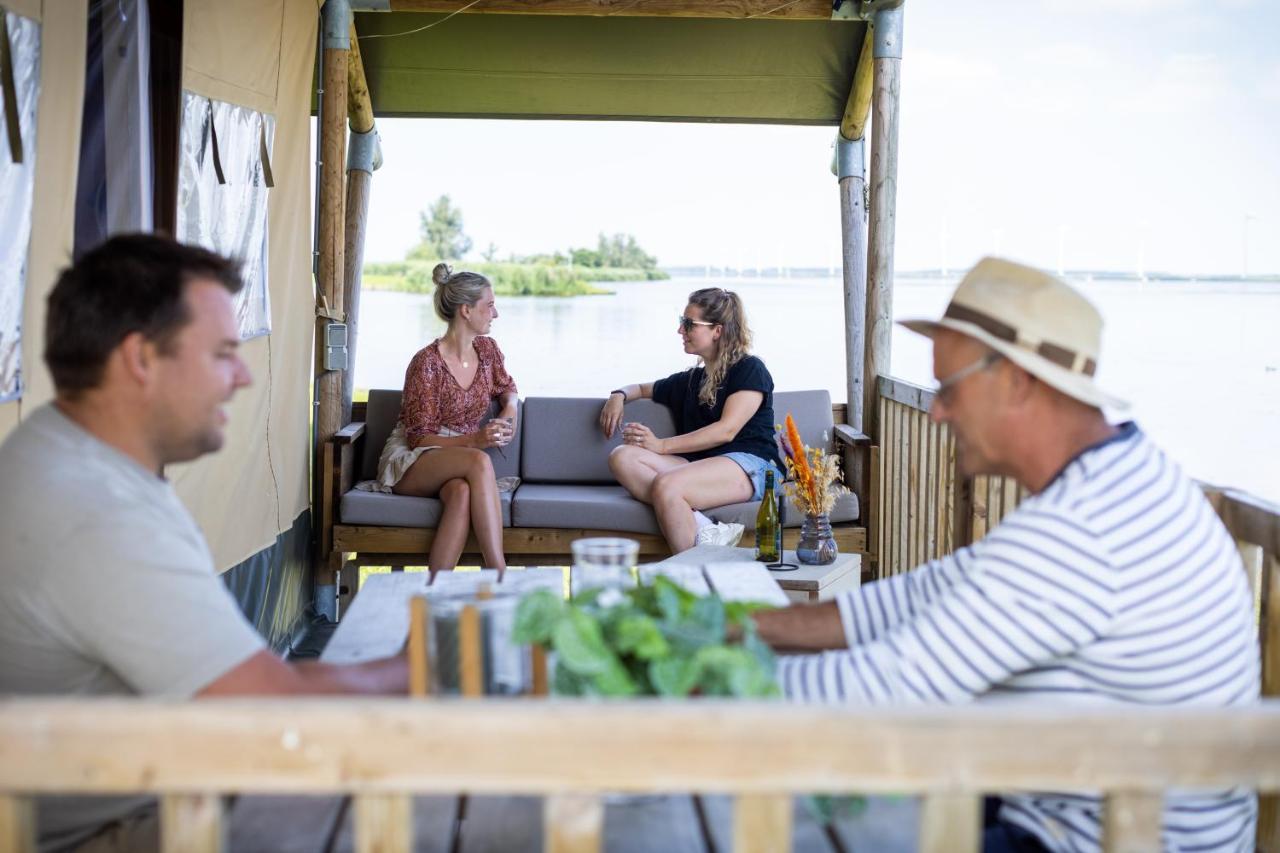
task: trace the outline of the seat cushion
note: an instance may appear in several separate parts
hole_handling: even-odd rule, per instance
[[[803,390],[805,391],[775,392],[773,399],[774,416],[776,424],[783,424],[787,413],[792,414],[803,442],[809,447],[819,447],[830,450],[833,446],[834,438],[832,408],[830,393],[825,390]]]
[[[750,531],[755,529],[756,516],[760,506],[760,501],[754,501],[728,505],[704,511],[706,515],[716,521],[727,523],[735,522],[743,525],[746,530]],[[830,522],[835,523],[856,521],[859,507],[857,496],[850,493],[839,497],[830,515]],[[801,526],[804,515],[788,503],[784,527],[797,528]]]
[[[608,466],[609,452],[621,443],[621,429],[609,440],[602,435],[598,422],[604,400],[600,398],[568,398],[532,397],[525,400],[521,476],[525,483],[559,483],[612,484],[615,480]],[[648,400],[638,400],[625,405],[623,422],[640,422],[650,427],[659,438],[674,435],[674,425],[668,408]]]
[[[358,479],[376,479],[378,462],[384,446],[399,419],[402,395],[401,390],[373,389],[369,393],[366,411],[366,424],[363,449]],[[486,450],[492,462],[496,478],[519,476],[523,426],[522,405],[517,401],[517,432],[512,442],[500,452],[495,447]],[[495,400],[490,406],[486,417],[496,416],[499,407]]]
[[[353,489],[342,496],[339,509],[340,523],[379,526],[412,527],[434,528],[438,525],[444,505],[439,499],[407,496]],[[503,523],[508,528],[512,522],[512,492],[500,492]]]
[[[634,499],[620,486],[548,484],[533,484],[525,482],[516,490],[513,502],[512,517],[515,527],[579,528],[656,534],[660,532],[651,507]]]

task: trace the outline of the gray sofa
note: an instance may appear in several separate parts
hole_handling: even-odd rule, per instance
[[[613,478],[608,467],[609,452],[620,443],[620,435],[606,441],[597,425],[602,399],[534,397],[520,403],[515,440],[501,452],[489,449],[497,478],[520,478],[518,487],[502,493],[505,550],[510,565],[564,565],[573,539],[591,535],[626,535],[640,542],[642,560],[658,559],[670,554],[650,507],[631,498]],[[322,459],[321,540],[330,571],[363,565],[422,565],[442,510],[441,501],[362,490],[357,484],[374,478],[381,449],[399,417],[400,391],[373,390],[366,406],[355,406],[352,422],[327,442]],[[775,392],[774,411],[779,420],[792,412],[805,443],[844,450],[866,440],[847,426],[834,424],[830,394],[825,391]],[[854,525],[860,505],[852,493],[838,503],[831,517],[840,549],[847,552],[866,550],[865,527]],[[674,434],[669,410],[648,400],[627,404],[623,419],[645,423],[661,438]],[[742,523],[747,531],[743,544],[751,544],[758,501],[705,510],[715,520]],[[787,514],[784,538],[792,548],[802,517],[793,509]],[[463,560],[479,555],[472,541]]]
[[[501,452],[489,449],[496,477],[520,477],[520,485],[513,491],[501,492],[504,526],[519,528],[594,529],[643,534],[660,533],[652,508],[632,498],[614,479],[608,467],[609,452],[621,442],[618,435],[606,441],[597,425],[602,399],[537,397],[524,400],[518,415],[516,438]],[[341,496],[338,520],[343,524],[432,528],[438,523],[443,506],[439,500],[379,493],[353,488]],[[779,419],[792,412],[805,443],[830,446],[833,440],[832,405],[827,391],[776,392],[774,406]],[[399,415],[401,392],[375,389],[369,396],[358,480],[375,478],[379,454]],[[626,405],[624,419],[646,423],[660,438],[674,434],[672,418],[665,407],[643,399]],[[748,531],[753,530],[759,501],[708,509],[706,514],[718,521],[742,523]],[[858,513],[857,497],[850,493],[839,501],[831,517],[833,523],[854,521]],[[798,527],[803,519],[794,509],[787,514],[786,526]]]

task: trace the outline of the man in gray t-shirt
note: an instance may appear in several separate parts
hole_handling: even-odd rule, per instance
[[[63,272],[48,300],[45,358],[58,391],[55,401],[30,413],[0,448],[0,624],[0,694],[143,695],[174,697],[362,692],[403,693],[408,679],[403,657],[350,667],[284,663],[270,652],[221,583],[201,532],[162,474],[163,466],[217,451],[223,443],[224,404],[251,379],[238,354],[239,339],[232,300],[241,285],[236,265],[218,255],[154,235],[114,237]],[[38,824],[43,848],[69,850],[91,841],[95,850],[144,849],[155,844],[154,806],[147,799],[74,797],[41,800]]]

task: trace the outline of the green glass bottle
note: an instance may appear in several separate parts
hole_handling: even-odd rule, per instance
[[[756,518],[756,543],[755,560],[774,564],[780,560],[779,545],[780,523],[775,495],[774,472],[770,469],[766,474],[765,489]]]

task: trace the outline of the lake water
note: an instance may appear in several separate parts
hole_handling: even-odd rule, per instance
[[[1098,377],[1103,386],[1133,403],[1131,416],[1196,478],[1239,488],[1280,503],[1280,284],[1224,282],[1174,283],[1076,282],[1102,311],[1107,322]],[[613,295],[565,298],[500,297],[493,330],[523,396],[602,396],[622,384],[651,380],[690,367],[675,328],[690,291],[707,286],[723,286],[741,293],[754,336],[754,351],[766,361],[780,390],[826,387],[837,401],[845,400],[843,289],[839,278],[791,279],[739,279],[734,277],[609,284]],[[428,296],[367,291],[363,296],[355,374],[356,387],[400,388],[410,356],[444,331]],[[939,316],[956,282],[906,279],[895,283],[894,318]],[[891,375],[924,385],[933,385],[928,342],[898,326],[893,330]]]

